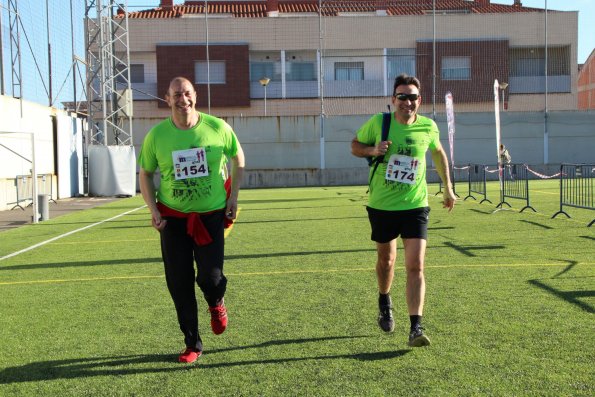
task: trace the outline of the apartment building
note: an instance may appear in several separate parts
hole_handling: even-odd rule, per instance
[[[171,77],[182,75],[194,80],[199,94],[198,106],[224,117],[273,115],[288,116],[314,115],[369,114],[386,109],[395,76],[403,72],[418,76],[423,85],[424,110],[444,100],[444,91],[453,92],[459,111],[490,111],[494,98],[493,88],[494,78],[501,82],[502,108],[517,111],[570,110],[578,108],[577,46],[578,12],[547,10],[525,7],[520,0],[509,0],[506,5],[487,0],[396,0],[381,1],[361,0],[327,1],[296,0],[210,1],[206,10],[204,1],[161,0],[159,7],[128,13],[130,60],[135,118],[160,117],[167,114],[166,104],[154,97],[163,97]]]
[[[580,67],[578,75],[578,109],[595,109],[595,50],[593,50],[584,64]]]

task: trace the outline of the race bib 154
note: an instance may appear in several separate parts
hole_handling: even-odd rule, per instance
[[[172,154],[176,180],[208,176],[208,168],[206,156],[206,152],[204,148],[195,148],[191,149],[174,151]]]

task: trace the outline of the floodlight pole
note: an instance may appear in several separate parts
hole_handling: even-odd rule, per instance
[[[501,82],[503,83],[499,83],[499,88],[501,89],[502,93],[502,110],[503,112],[506,108],[505,107],[505,90],[508,86],[509,84],[505,82]]]
[[[544,58],[545,56],[545,95],[544,118],[544,158],[544,164],[548,164],[549,160],[549,156],[548,127],[548,42],[547,38],[548,28],[548,11],[547,0],[545,0],[545,25],[544,29],[545,51]]]
[[[269,84],[270,80],[270,78],[266,77],[264,77],[260,79],[259,82],[264,88],[264,116],[267,116],[267,85]]]
[[[433,32],[432,49],[433,47],[432,54],[432,62],[433,66],[432,67],[432,119],[436,121],[436,2],[437,1],[433,0],[433,14],[432,12],[433,20]]]
[[[53,106],[52,73],[52,55],[50,35],[50,30],[49,7],[49,0],[46,0],[46,27],[48,55],[48,84],[49,88],[48,93],[48,97],[49,107]]]
[[[325,116],[324,101],[324,76],[323,53],[323,49],[322,42],[323,44],[322,27],[322,1],[318,0],[319,32],[319,84],[320,106],[320,169],[323,170],[326,168],[325,161],[325,139],[324,120]]]
[[[205,49],[206,53],[207,73],[207,92],[208,112],[210,115],[211,111],[211,102],[210,71],[210,67],[209,44],[209,38],[208,15],[208,7],[207,0],[205,0],[204,4],[205,12],[205,38],[206,44]]]
[[[4,69],[3,62],[1,62],[4,58],[3,51],[3,47],[1,44],[0,47],[0,95],[5,95],[4,82]],[[0,43],[3,43],[2,34],[3,27],[2,26],[2,19],[3,8],[0,8]]]

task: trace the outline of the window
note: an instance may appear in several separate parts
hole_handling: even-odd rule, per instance
[[[266,77],[270,78],[272,82],[273,81],[281,81],[281,72],[280,74],[281,67],[279,62],[250,62],[250,81],[254,82],[258,82],[261,78]]]
[[[519,77],[534,76],[545,76],[545,58],[522,58],[520,59],[513,59],[511,62],[511,75]]]
[[[200,84],[226,84],[225,61],[211,61],[207,63],[206,61],[195,61],[195,83]]]
[[[471,80],[471,66],[470,68],[471,61],[470,57],[443,57],[442,59],[441,78],[444,80]]]
[[[388,49],[387,54],[388,80],[394,80],[396,76],[405,73],[411,76],[416,76],[415,49]]]
[[[144,71],[144,64],[130,64],[130,69],[131,83],[143,83],[145,82]]]
[[[130,64],[129,69],[130,67],[130,77],[131,83],[145,83],[144,72],[144,64]],[[119,64],[116,68],[116,72],[119,74],[116,77],[116,82],[120,85],[126,85],[126,80],[127,78],[125,70],[125,66],[123,64]]]
[[[335,80],[348,80],[352,81],[357,80],[364,80],[364,62],[335,62],[334,66],[335,68]]]
[[[314,81],[317,79],[315,71],[315,64],[312,62],[287,62],[286,67],[286,81]]]

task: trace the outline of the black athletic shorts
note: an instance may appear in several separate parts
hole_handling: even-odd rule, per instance
[[[405,239],[410,238],[419,238],[427,240],[427,228],[430,210],[430,207],[423,207],[410,210],[396,211],[385,211],[367,207],[368,215],[372,231],[371,236],[371,240],[380,243],[387,243],[400,236]]]

